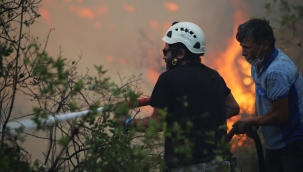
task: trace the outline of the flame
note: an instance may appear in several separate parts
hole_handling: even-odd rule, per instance
[[[41,14],[42,19],[44,19],[47,23],[48,25],[52,25],[51,17],[50,16],[49,11],[45,8],[41,7],[40,9],[39,7],[39,14]]]
[[[132,6],[128,4],[124,3],[123,3],[122,7],[127,11],[132,13],[133,12],[135,11],[135,8]]]
[[[113,62],[114,60],[114,59],[113,55],[110,54],[106,56],[106,60],[109,62]]]
[[[178,4],[171,2],[165,2],[164,5],[165,8],[172,12],[180,10],[179,9],[179,8]]]
[[[92,11],[93,10],[87,7],[81,7],[71,6],[70,9],[70,11],[75,12],[82,18],[93,19],[95,16],[94,12]]]
[[[219,57],[212,63],[218,68],[217,70],[225,80],[228,86],[232,91],[232,93],[239,104],[241,108],[241,113],[245,113],[244,112],[249,114],[253,113],[254,103],[255,98],[253,92],[254,92],[253,87],[246,87],[252,84],[252,80],[250,77],[250,67],[248,63],[242,58],[240,59],[238,58],[241,53],[241,48],[237,40],[236,41],[235,37],[229,39],[227,49],[221,53],[220,53]],[[233,35],[236,35],[237,27],[240,23],[244,22],[243,14],[241,11],[237,11],[234,16],[235,20],[235,25]],[[240,75],[244,75],[244,77],[240,77]]]
[[[236,10],[234,14],[234,20],[233,37],[228,40],[228,46],[225,51],[221,52],[219,56],[213,63],[218,67],[218,71],[226,81],[227,85],[231,90],[236,100],[239,104],[241,108],[240,113],[244,113],[251,114],[254,112],[254,104],[255,102],[253,81],[250,76],[250,65],[246,62],[244,58],[238,58],[241,54],[241,48],[238,42],[235,37],[237,30],[238,25],[246,21],[247,15],[241,10]],[[233,1],[235,6],[235,4],[237,1]],[[242,4],[242,8],[243,6],[246,4]]]
[[[108,14],[109,10],[109,7],[105,5],[106,6],[100,6],[94,9],[92,9],[88,7],[82,7],[74,6],[70,6],[69,9],[71,12],[75,12],[76,14],[82,18],[90,19],[90,20],[95,18],[97,16],[104,15]]]
[[[244,58],[240,57],[241,55],[241,48],[238,42],[235,37],[237,30],[237,28],[240,24],[245,22],[248,17],[244,11],[247,7],[247,5],[237,0],[233,0],[232,3],[235,9],[233,18],[234,20],[233,37],[229,39],[227,44],[228,46],[223,52],[219,53],[219,57],[211,63],[217,68],[217,70],[224,79],[227,85],[231,90],[233,94],[241,109],[240,114],[244,113],[249,114],[253,114],[254,110],[255,99],[254,92],[254,86],[250,71],[251,69],[250,64],[247,63]],[[239,115],[227,120],[227,125],[229,131],[232,127],[233,123],[241,117]],[[242,146],[247,137],[244,134],[241,139],[238,140],[237,144],[232,144],[232,150],[237,146]]]
[[[159,23],[157,20],[153,19],[151,19],[150,22],[150,26],[154,29],[156,30],[159,29],[160,24]]]

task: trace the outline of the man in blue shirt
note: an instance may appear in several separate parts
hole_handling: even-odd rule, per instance
[[[267,20],[259,19],[251,19],[239,26],[236,38],[239,42],[242,49],[242,54],[248,62],[252,65],[251,70],[251,75],[255,82],[256,100],[256,111],[255,116],[248,118],[243,118],[234,123],[239,126],[240,133],[249,133],[253,126],[261,126],[261,130],[265,140],[266,148],[266,155],[265,159],[266,167],[266,171],[271,172],[296,172],[303,171],[303,77],[296,66],[287,55],[286,55],[279,49],[275,48],[275,39],[272,28]]]

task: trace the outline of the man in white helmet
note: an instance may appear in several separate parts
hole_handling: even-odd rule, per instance
[[[167,127],[164,129],[165,137],[165,152],[164,159],[166,166],[169,171],[201,171],[205,170],[226,171],[230,171],[230,165],[228,161],[215,162],[215,159],[220,156],[230,155],[228,142],[225,138],[227,133],[226,124],[226,119],[238,114],[239,112],[239,106],[235,100],[230,90],[226,85],[223,78],[214,70],[202,64],[200,56],[203,56],[205,52],[205,37],[203,32],[200,27],[193,23],[189,22],[174,22],[162,39],[166,43],[163,52],[163,58],[167,65],[167,70],[160,75],[151,95],[150,104],[154,109],[151,116],[143,119],[134,119],[130,118],[126,119],[125,123],[131,126],[135,126],[143,131],[149,127],[149,120],[156,120],[158,123],[165,122]],[[162,118],[161,109],[166,111],[165,118]],[[181,132],[174,129],[177,124],[181,128]]]

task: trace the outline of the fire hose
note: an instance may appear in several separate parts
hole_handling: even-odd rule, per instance
[[[259,171],[260,172],[265,172],[265,164],[263,152],[261,141],[259,136],[257,132],[256,131],[252,131],[251,134],[251,136],[254,141],[256,149],[258,159]],[[238,125],[233,125],[233,127],[229,132],[227,135],[227,140],[230,141],[235,134],[239,131],[239,129]]]
[[[41,120],[40,120],[42,124],[49,125],[53,124],[56,122],[60,122],[80,117],[87,115],[92,111],[90,110],[86,110],[84,111],[76,112],[61,114],[54,115],[50,115],[46,118],[41,118]],[[15,120],[8,122],[6,126],[9,130],[10,134],[14,135],[17,134],[16,129],[23,127],[23,131],[25,132],[31,130],[33,130],[37,128],[37,124],[31,119],[25,119],[23,120]],[[137,99],[137,102],[131,103],[129,101],[128,106],[131,108],[139,107],[149,105],[149,98],[141,98]],[[100,107],[95,110],[100,113],[101,112],[104,110],[104,107]],[[2,126],[0,123],[0,136],[2,132]],[[119,103],[115,104],[118,105]]]

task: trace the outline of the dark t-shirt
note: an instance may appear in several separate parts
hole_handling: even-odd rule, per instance
[[[165,132],[165,152],[164,159],[167,166],[171,168],[206,162],[214,159],[216,155],[222,155],[229,152],[228,143],[226,140],[226,121],[225,98],[230,94],[230,90],[226,85],[222,77],[214,70],[200,63],[189,63],[165,72],[160,75],[152,93],[150,101],[150,106],[168,110],[165,120],[167,125]]]

